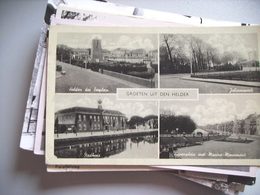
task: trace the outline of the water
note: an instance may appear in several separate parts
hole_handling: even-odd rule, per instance
[[[148,135],[144,136],[141,136],[129,138],[120,138],[103,141],[91,142],[83,142],[68,146],[60,146],[55,148],[55,155],[60,158],[112,158],[116,159],[123,158],[158,158],[158,139],[157,135]]]
[[[180,158],[190,158],[205,159],[209,158],[214,159],[259,159],[260,157],[260,137],[255,137],[253,138],[249,138],[255,141],[248,143],[235,143],[229,142],[215,141],[213,140],[205,142],[201,145],[179,148],[175,152],[175,156],[177,156]],[[195,156],[192,155],[195,154]]]

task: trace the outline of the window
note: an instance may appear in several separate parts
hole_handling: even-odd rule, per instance
[[[86,131],[87,129],[87,125],[85,124],[83,124],[83,130]]]
[[[81,121],[82,119],[80,114],[78,114],[78,121]]]
[[[83,121],[86,121],[86,115],[83,115]]]
[[[96,122],[96,116],[94,114],[94,122]]]
[[[80,124],[78,124],[78,130],[81,131],[82,131],[82,125]]]

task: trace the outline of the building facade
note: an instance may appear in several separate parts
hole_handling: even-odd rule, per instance
[[[254,114],[249,115],[244,121],[244,124],[245,134],[256,135],[260,135],[260,115]]]
[[[74,60],[88,61],[90,59],[91,55],[91,51],[90,49],[78,48],[71,48],[71,59]]]
[[[205,130],[206,129],[210,131],[223,132],[227,132],[235,134],[239,134],[256,135],[260,135],[260,115],[254,114],[250,114],[244,119],[237,119],[236,117],[234,121],[230,121],[217,124],[209,125],[205,126]]]
[[[55,113],[55,133],[70,133],[85,132],[100,131],[119,130],[123,130],[127,128],[126,121],[127,121],[125,115],[119,111],[102,109],[101,103],[99,102],[98,108],[76,107],[69,108],[61,110]]]

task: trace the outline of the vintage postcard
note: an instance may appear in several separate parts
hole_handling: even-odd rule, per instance
[[[193,177],[189,175],[188,176],[181,174],[177,174],[177,176],[182,178],[199,184],[210,188],[218,191],[224,194],[229,195],[235,195],[240,193],[238,192],[244,192],[245,185],[240,183],[231,183],[215,180],[205,179],[203,178]]]
[[[141,12],[145,11],[144,15],[140,16],[140,14],[135,14],[137,16],[133,16],[132,13],[127,16],[125,11],[123,16],[115,14],[122,8],[120,7],[113,8],[113,13],[102,13],[96,8],[102,6],[106,7],[102,3],[97,6],[95,3],[99,3],[97,2],[92,3],[88,2],[88,9],[81,9],[83,8],[77,9],[72,7],[73,2],[66,1],[66,6],[63,1],[53,1],[50,0],[47,2],[51,4],[55,7],[57,7],[57,11],[54,17],[50,17],[52,25],[63,24],[69,25],[92,26],[138,26],[142,27],[146,26],[149,27],[154,26],[159,27],[163,27],[190,26],[196,26],[200,25],[209,26],[222,26],[226,25],[233,26],[239,26],[239,23],[232,23],[228,22],[218,21],[209,20],[204,18],[188,17],[176,14],[166,13],[152,10],[135,9],[134,13],[136,13],[136,10],[141,11]],[[22,134],[22,142],[21,147],[26,148],[22,145],[27,145],[26,147],[31,149],[33,146],[34,136],[35,132],[31,130],[31,134],[29,139],[25,139],[25,137],[28,137],[26,133]],[[35,139],[34,148],[42,146],[41,142],[39,142],[36,135],[37,142]],[[43,122],[39,115],[37,121],[39,122],[38,127]],[[93,4],[93,8],[89,8],[89,4]],[[168,22],[163,21],[167,19]],[[30,125],[34,128],[36,126]],[[36,121],[35,119],[30,121]],[[42,154],[43,151],[39,152]],[[203,21],[201,24],[201,19]],[[27,98],[30,99],[30,96]],[[37,77],[39,77],[39,73]],[[29,114],[29,112],[26,113]]]
[[[150,27],[154,26],[158,27],[162,26],[166,27],[167,26],[190,26],[193,24],[191,23],[188,25],[189,24],[185,24],[185,21],[190,19],[186,17],[182,17],[182,20],[179,21],[173,20],[177,18],[176,17],[171,21],[166,22],[164,21],[160,21],[153,19],[146,19],[143,15],[142,17],[138,16],[128,15],[120,15],[113,13],[106,13],[102,12],[102,13],[96,9],[97,10],[85,9],[76,9],[70,6],[62,5],[60,5],[57,9],[55,20],[58,23],[85,26],[85,25],[92,26],[131,26]],[[193,25],[197,24],[195,23],[195,21]]]
[[[252,177],[256,177],[257,167],[249,166],[155,166],[158,168],[173,170],[194,171],[195,172],[212,173],[228,175],[235,176]]]
[[[35,138],[34,149],[34,154],[43,155],[44,153],[45,147],[44,143],[45,137],[45,124],[46,114],[45,110],[46,102],[46,84],[47,86],[46,79],[47,75],[46,71],[47,67],[47,58],[46,56],[44,68],[42,81],[40,89],[39,105],[38,110],[37,122]]]
[[[207,28],[153,28],[73,27],[60,25],[51,27],[50,32],[48,59],[46,137],[46,163],[50,165],[183,165],[259,165],[260,161],[259,144],[259,115],[260,100],[259,87],[259,27]],[[193,80],[188,84],[182,84],[188,80]],[[221,36],[227,41],[219,41]],[[181,73],[185,78],[178,79]]]
[[[41,30],[41,33],[39,42],[36,54],[32,76],[26,107],[24,118],[24,120],[21,137],[20,142],[20,148],[27,150],[32,150],[34,149],[34,145],[35,135],[37,122],[38,108],[39,104],[40,88],[41,84],[44,65],[44,61],[46,56],[46,39],[47,27],[45,24],[44,26]]]
[[[115,172],[119,172],[132,171],[137,172],[142,171],[167,171],[166,169],[148,166],[131,166],[123,165],[125,166],[111,165],[47,165],[47,172],[111,172],[111,171]],[[177,173],[177,170],[172,171]]]

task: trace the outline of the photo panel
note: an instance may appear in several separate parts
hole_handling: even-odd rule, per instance
[[[75,158],[114,159],[154,159],[158,158],[158,105],[156,101],[135,101],[117,100],[115,95],[109,94],[104,94],[100,95],[94,94],[89,95],[77,94],[57,94],[55,98],[56,102],[55,107],[53,140],[54,144],[53,152],[56,158],[64,158],[71,159]]]
[[[198,88],[200,93],[208,94],[209,93],[219,93],[223,94],[230,93],[259,93],[260,91],[259,43],[257,32],[250,32],[246,33],[238,30],[234,30],[226,33],[225,29],[209,30],[200,29],[199,31],[193,34],[187,33],[189,31],[185,31],[170,33],[164,33],[160,34],[160,87],[165,88]]]
[[[55,58],[56,70],[56,93],[116,93],[117,88],[158,88],[158,40],[156,34],[134,33],[135,34],[118,32],[108,33],[93,33],[61,32],[57,34],[56,54]]]
[[[161,101],[160,106],[160,158],[163,159],[260,159],[260,106],[259,101],[260,95],[246,95],[200,95],[198,102],[176,101]],[[243,103],[241,105],[241,99],[243,99]]]

